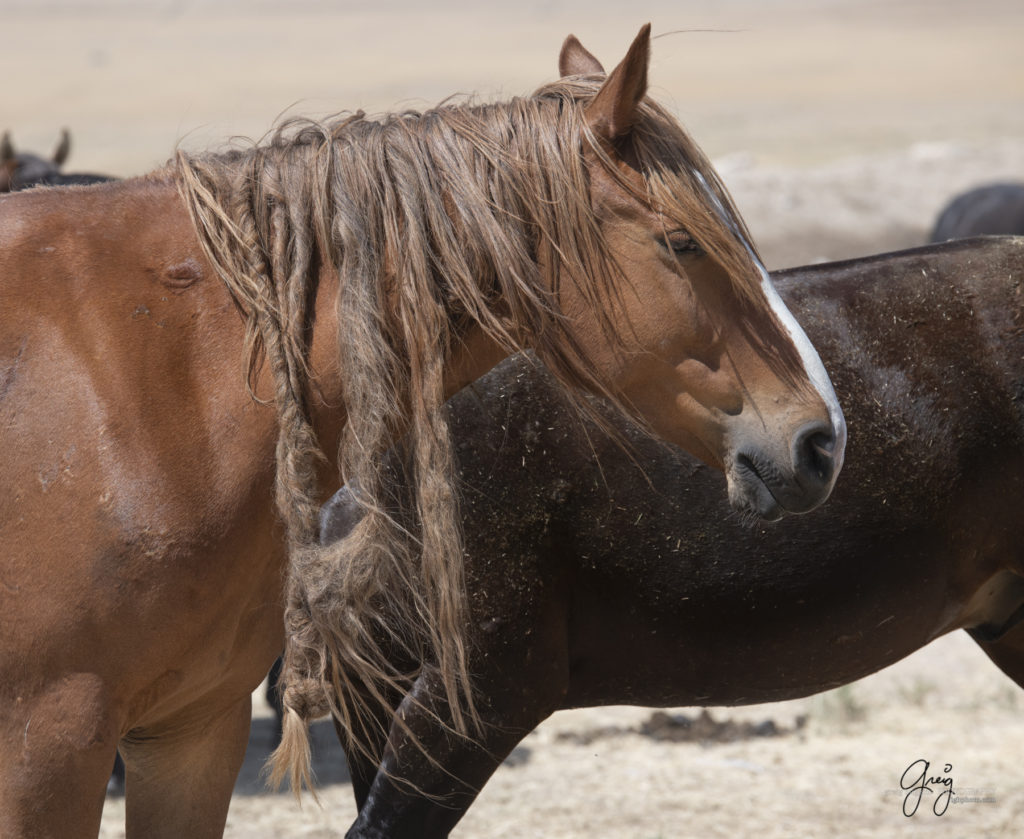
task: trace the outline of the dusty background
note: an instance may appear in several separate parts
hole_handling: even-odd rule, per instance
[[[533,0],[498,7],[476,2],[244,2],[240,0],[0,0],[1,127],[24,149],[50,151],[62,125],[72,128],[74,144],[69,168],[129,176],[161,164],[179,143],[191,148],[219,145],[234,134],[258,138],[282,114],[320,115],[353,108],[425,107],[456,91],[490,97],[524,93],[553,76],[560,41],[571,30],[610,68],[645,20],[654,24],[653,93],[674,108],[718,164],[772,267],[874,252],[921,243],[941,206],[954,192],[983,181],[1024,178],[1024,7],[1018,0],[661,0],[628,3]],[[643,709],[598,709],[557,715],[529,738],[495,777],[456,833],[466,837],[774,837],[1015,836],[1024,817],[1024,694],[995,670],[963,634],[942,639],[899,665],[838,692],[782,705],[713,711],[716,720],[773,720],[782,728],[807,714],[807,724],[796,734],[721,744],[657,742],[632,731],[651,714]],[[342,836],[354,811],[330,733],[318,728],[318,766],[325,808],[297,807],[289,796],[263,794],[257,773],[271,735],[265,707],[258,703],[250,753],[228,820],[229,837]],[[950,765],[957,788],[992,800],[953,804],[941,819],[923,807],[912,820],[902,817],[898,777],[917,758]],[[109,800],[102,836],[123,837],[123,801]]]

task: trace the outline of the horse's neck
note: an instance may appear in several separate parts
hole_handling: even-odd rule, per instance
[[[456,344],[446,369],[445,386],[445,399],[449,398],[460,390],[485,374],[505,357],[509,354],[478,326],[473,324]]]

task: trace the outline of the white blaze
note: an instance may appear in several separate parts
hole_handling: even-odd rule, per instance
[[[695,175],[715,207],[720,217],[744,246],[761,275],[763,291],[772,310],[797,350],[809,380],[818,392],[827,408],[836,440],[833,455],[836,469],[833,473],[837,475],[843,463],[847,433],[845,419],[831,381],[817,352],[801,327],[785,304],[772,283],[768,272],[754,251],[752,246],[726,211],[718,197],[710,188],[701,174],[695,171]]]

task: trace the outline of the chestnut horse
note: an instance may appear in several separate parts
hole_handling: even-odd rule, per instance
[[[130,837],[219,837],[247,740],[252,692],[281,648],[286,569],[288,646],[284,765],[302,766],[303,719],[378,689],[408,674],[380,672],[383,652],[372,646],[385,615],[417,651],[437,662],[443,691],[465,731],[480,714],[471,704],[463,637],[465,598],[444,400],[514,350],[531,346],[587,411],[584,391],[608,395],[664,436],[726,472],[733,507],[770,518],[810,509],[828,497],[843,457],[846,428],[824,367],[769,283],[728,197],[700,152],[671,116],[645,96],[650,36],[646,26],[610,75],[570,36],[561,52],[562,79],[528,97],[490,105],[447,104],[429,112],[289,125],[255,148],[177,159],[146,178],[79,188],[32,190],[0,198],[0,622],[0,835],[6,837],[95,836],[116,747],[127,763],[127,832]],[[412,446],[421,545],[403,553],[404,534],[383,512],[383,454],[398,434]],[[342,474],[360,481],[366,515],[337,551],[317,552],[317,513]]]
[[[851,434],[849,464],[829,506],[811,515],[759,526],[730,515],[721,502],[721,477],[693,458],[622,428],[632,445],[630,454],[598,432],[582,432],[546,374],[523,358],[511,359],[449,403],[463,496],[471,656],[484,728],[476,740],[450,736],[429,666],[416,681],[380,749],[382,767],[353,750],[348,755],[360,815],[348,836],[430,837],[446,835],[514,744],[556,709],[611,704],[660,706],[735,705],[796,698],[850,682],[891,664],[944,633],[964,627],[1009,676],[1024,686],[1024,378],[1024,238],[977,240],[777,273],[772,277],[822,354],[842,399]],[[327,542],[348,530],[360,514],[345,488],[323,510],[323,536]]]

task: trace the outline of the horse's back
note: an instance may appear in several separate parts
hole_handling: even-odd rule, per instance
[[[834,347],[835,368],[849,367],[845,389],[859,391],[858,382],[874,375],[878,384],[892,390],[891,373],[897,368],[908,381],[918,414],[925,409],[923,394],[961,418],[965,428],[973,427],[969,412],[993,418],[1024,411],[1019,399],[1024,348],[1024,237],[979,237],[849,261],[783,271],[775,274],[781,289],[801,307],[802,320],[815,339]],[[943,424],[936,416],[932,425]]]

